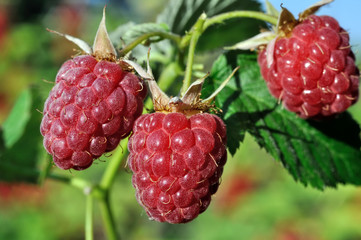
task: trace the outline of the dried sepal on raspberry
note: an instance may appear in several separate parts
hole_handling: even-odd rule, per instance
[[[54,32],[77,44],[85,52],[65,62],[59,70],[53,87],[44,105],[42,122],[40,127],[41,133],[44,137],[44,146],[48,153],[52,155],[55,164],[62,169],[84,170],[93,164],[94,159],[99,158],[103,153],[111,151],[117,147],[120,140],[128,136],[136,119],[141,115],[143,108],[143,101],[147,92],[142,79],[135,75],[133,68],[122,59],[118,59],[116,51],[111,42],[107,33],[105,23],[105,11],[94,41],[93,48],[82,40],[65,34]]]
[[[264,32],[254,38],[241,42],[233,47],[238,48],[259,48],[258,62],[260,66],[262,75],[271,94],[282,102],[286,109],[295,113],[303,118],[322,119],[335,116],[344,111],[358,100],[359,90],[359,70],[355,64],[355,56],[351,49],[348,34],[333,17],[313,15],[318,9],[333,1],[329,0],[318,2],[299,14],[298,20],[284,7],[280,13],[278,24],[273,32]]]
[[[136,197],[138,201],[144,208],[149,218],[160,222],[179,223],[185,223],[191,221],[208,208],[213,194],[217,191],[224,166],[227,160],[226,143],[226,127],[222,120],[216,115],[207,113],[213,107],[210,103],[234,73],[208,98],[202,101],[200,94],[204,79],[197,80],[191,85],[182,97],[169,97],[159,88],[150,71],[139,70],[149,77],[147,82],[153,98],[155,113],[146,114],[137,119],[133,129],[133,133],[129,140],[128,147],[129,151],[128,164],[133,173],[132,182],[136,190]]]

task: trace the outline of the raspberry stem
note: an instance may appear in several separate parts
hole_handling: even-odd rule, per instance
[[[66,183],[70,185],[80,189],[83,190],[87,188],[92,188],[91,184],[85,180],[80,178],[72,177],[70,178],[65,176],[59,175],[52,173],[50,173],[47,177],[51,179]]]
[[[181,91],[181,98],[187,90],[191,83],[192,73],[193,64],[194,60],[195,49],[199,38],[203,32],[204,24],[207,18],[206,14],[204,12],[198,19],[194,26],[193,27],[190,32],[191,37],[190,42],[188,53],[187,65],[186,66],[185,75]]]
[[[116,228],[114,217],[111,210],[109,198],[109,191],[113,184],[117,173],[125,158],[127,150],[127,146],[128,140],[124,139],[121,143],[120,147],[118,147],[111,158],[107,167],[100,182],[99,187],[103,190],[103,194],[98,197],[100,205],[100,209],[103,217],[103,221],[108,239],[119,239]]]
[[[278,18],[274,16],[260,12],[256,11],[231,11],[233,12],[229,12],[217,15],[206,20],[206,21],[203,26],[203,31],[204,31],[209,27],[216,24],[223,23],[223,21],[230,19],[237,18],[244,18],[242,17],[257,19],[262,20],[268,22],[273,25],[277,25],[278,21]]]
[[[86,240],[93,240],[93,198],[89,193],[86,197],[86,211],[85,228],[85,236]]]
[[[121,57],[125,56],[125,55],[138,45],[145,41],[151,37],[157,36],[162,38],[165,39],[169,39],[173,41],[178,45],[180,45],[181,39],[182,38],[178,35],[172,33],[160,32],[149,32],[151,33],[147,33],[140,36],[120,50],[119,55]]]
[[[127,145],[128,141],[129,140],[125,139],[121,142],[120,147],[117,148],[114,152],[104,173],[100,183],[100,186],[103,190],[108,191],[111,187],[118,172],[120,167],[122,164],[126,154],[127,150]]]
[[[118,233],[117,235],[116,227],[113,214],[111,209],[110,207],[109,196],[108,192],[100,201],[100,208],[103,218],[103,222],[105,227],[107,238],[107,239],[111,240],[115,240],[120,239]]]

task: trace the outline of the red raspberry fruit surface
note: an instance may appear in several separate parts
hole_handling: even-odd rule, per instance
[[[118,144],[121,139],[129,135],[135,120],[142,112],[146,89],[140,79],[132,73],[123,71],[117,63],[103,60],[99,61],[89,55],[81,55],[65,62],[60,69],[56,77],[56,83],[45,102],[40,130],[44,138],[43,144],[49,154],[53,156],[54,163],[60,168],[82,170],[89,167],[95,158],[99,157],[105,152],[113,150]]]
[[[271,94],[275,97],[283,101],[284,106],[289,110],[296,113],[303,118],[322,118],[340,113],[356,102],[358,98],[359,76],[359,71],[355,64],[355,58],[349,44],[349,35],[344,29],[339,26],[338,21],[329,16],[319,16],[311,15],[295,27],[289,37],[276,39],[274,51],[269,51],[263,50],[259,53],[258,62],[261,68],[261,73],[266,82]],[[269,67],[267,64],[267,53],[270,54],[273,52],[272,61],[268,61]]]
[[[132,183],[136,190],[136,196],[138,201],[145,209],[150,218],[159,222],[184,223],[194,219],[208,207],[211,200],[211,195],[217,191],[224,164],[227,159],[226,146],[226,129],[222,120],[217,116],[205,113],[193,115],[189,119],[183,113],[153,113],[144,115],[138,118],[134,126],[133,133],[128,144],[129,151],[128,164],[133,172]]]

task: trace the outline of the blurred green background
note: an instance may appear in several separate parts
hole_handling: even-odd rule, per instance
[[[129,171],[123,169],[118,176],[112,192],[111,199],[119,231],[124,239],[195,239],[199,240],[238,239],[277,239],[281,240],[316,239],[354,240],[361,239],[361,190],[353,186],[341,186],[337,189],[326,189],[323,193],[295,182],[289,174],[248,136],[234,158],[230,156],[223,175],[221,187],[213,199],[209,209],[192,222],[181,225],[173,225],[149,221],[145,213],[136,201]],[[107,26],[110,33],[120,25],[129,21],[138,23],[155,21],[157,15],[168,1],[164,0],[153,1],[143,0],[113,1],[87,0],[70,1],[62,0],[53,1],[37,0],[30,1],[22,0],[10,1],[0,1],[0,123],[4,122],[16,99],[22,90],[33,84],[43,85],[45,96],[52,85],[46,82],[53,80],[60,65],[74,53],[75,46],[65,40],[46,31],[48,28],[79,37],[91,43],[101,17],[103,5],[107,3]],[[23,183],[10,183],[0,182],[0,239],[20,240],[84,239],[84,231],[85,197],[78,189],[52,180],[47,180],[42,187]],[[58,173],[85,178],[96,183],[107,165],[99,160],[96,165],[84,172],[54,170]],[[100,213],[96,205],[95,210],[95,239],[105,239]],[[359,103],[349,109],[357,121],[361,122],[361,104]],[[352,49],[360,56],[359,46],[355,45]],[[355,34],[356,38],[351,42],[360,43],[359,34]],[[352,27],[351,38],[357,30]],[[325,10],[337,11],[331,6]],[[344,26],[348,29],[352,26]]]

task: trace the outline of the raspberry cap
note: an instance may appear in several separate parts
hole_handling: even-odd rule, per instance
[[[145,209],[150,218],[159,222],[184,223],[192,220],[207,209],[210,203],[212,195],[217,191],[224,165],[227,159],[226,144],[226,129],[222,120],[214,114],[200,113],[187,117],[184,113],[174,112],[166,114],[157,112],[143,115],[136,120],[131,138],[128,144],[129,153],[128,164],[133,173],[132,182],[136,190],[136,197],[138,201]]]
[[[44,137],[44,146],[48,153],[52,155],[55,163],[59,168],[81,170],[90,166],[95,158],[100,157],[103,153],[111,151],[117,146],[120,140],[128,136],[137,117],[141,115],[146,91],[141,80],[134,73],[123,70],[119,63],[102,60],[98,61],[95,57],[88,55],[81,55],[65,62],[60,69],[56,77],[56,83],[45,103],[43,112],[44,116],[40,127],[41,133]]]
[[[349,34],[340,26],[336,19],[329,16],[322,16],[310,15],[301,20],[298,24],[294,24],[292,31],[276,39],[265,48],[261,48],[258,58],[258,62],[260,66],[262,75],[266,82],[271,94],[283,102],[284,106],[289,110],[296,113],[303,118],[322,118],[335,115],[344,111],[357,101],[359,92],[359,71],[355,64],[355,57],[350,47],[349,40]]]

